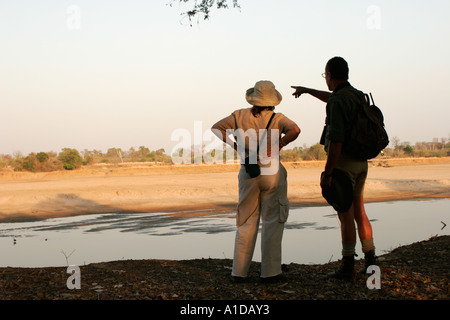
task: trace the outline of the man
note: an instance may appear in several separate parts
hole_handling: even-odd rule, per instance
[[[357,225],[358,235],[362,245],[362,250],[365,255],[365,268],[361,272],[365,272],[367,267],[375,263],[375,250],[371,225],[364,208],[363,191],[368,171],[368,165],[367,160],[357,160],[346,154],[343,150],[346,134],[350,128],[350,121],[359,106],[358,102],[363,93],[352,87],[348,80],[349,67],[346,61],[341,57],[334,57],[327,62],[323,76],[330,92],[322,91],[299,86],[292,86],[296,90],[293,94],[296,98],[305,93],[309,94],[327,103],[326,108],[326,122],[321,141],[327,153],[327,159],[320,183],[322,189],[330,188],[334,169],[339,169],[345,171],[351,179],[353,187],[353,201],[351,207],[345,212],[338,212],[338,216],[341,223],[341,230],[343,263],[340,268],[327,276],[334,278],[349,280],[353,279],[354,269],[354,261],[356,242],[356,233],[355,220]]]

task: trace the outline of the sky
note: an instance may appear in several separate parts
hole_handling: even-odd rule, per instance
[[[240,9],[212,10],[210,20],[194,20],[192,24],[181,13],[190,9],[193,3],[181,5],[176,2],[169,6],[170,0],[69,0],[5,0],[0,3],[0,154],[59,151],[69,148],[107,151],[114,147],[124,150],[145,146],[153,150],[164,148],[168,154],[183,140],[188,138],[208,144],[211,138],[207,133],[213,124],[238,109],[250,107],[245,99],[245,91],[260,80],[271,80],[284,98],[276,110],[297,123],[303,132],[288,148],[313,145],[319,141],[325,118],[325,104],[310,96],[293,97],[291,85],[300,85],[321,90],[328,90],[322,75],[326,63],[332,56],[343,56],[350,65],[350,84],[363,91],[372,93],[376,104],[382,109],[388,136],[412,143],[450,137],[448,89],[450,82],[449,1],[313,0],[240,0]],[[185,131],[183,138],[173,133]]]

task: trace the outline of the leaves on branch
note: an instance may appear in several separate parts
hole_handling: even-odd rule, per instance
[[[172,6],[174,2],[185,3],[194,2],[192,9],[186,11],[181,14],[188,17],[192,27],[192,19],[196,17],[198,18],[203,15],[203,19],[205,20],[209,19],[211,10],[212,8],[223,9],[227,9],[231,4],[233,8],[240,8],[238,0],[181,0],[172,0],[168,5]]]

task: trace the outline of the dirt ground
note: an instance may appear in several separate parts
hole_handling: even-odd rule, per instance
[[[80,289],[68,289],[67,282],[70,276],[67,272],[67,268],[58,267],[36,268],[0,268],[0,299],[5,300],[167,300],[448,300],[450,296],[448,260],[450,262],[450,236],[440,236],[397,248],[386,254],[379,256],[380,278],[380,289],[375,288],[371,289],[367,287],[368,274],[358,274],[351,283],[324,277],[338,266],[339,261],[318,265],[289,264],[283,265],[285,280],[268,284],[259,281],[259,263],[252,263],[248,282],[243,283],[235,283],[231,281],[230,273],[232,261],[228,259],[166,260],[131,260],[95,263],[80,267]],[[362,268],[363,262],[360,258],[356,264],[357,271]]]

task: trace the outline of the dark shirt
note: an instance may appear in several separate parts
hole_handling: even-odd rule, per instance
[[[331,141],[344,143],[347,133],[350,129],[350,123],[356,113],[357,108],[360,106],[360,102],[364,95],[362,92],[352,87],[348,81],[337,86],[328,100],[326,107],[326,118],[324,131],[322,136],[321,143],[325,146],[325,150],[328,151],[328,146]]]

